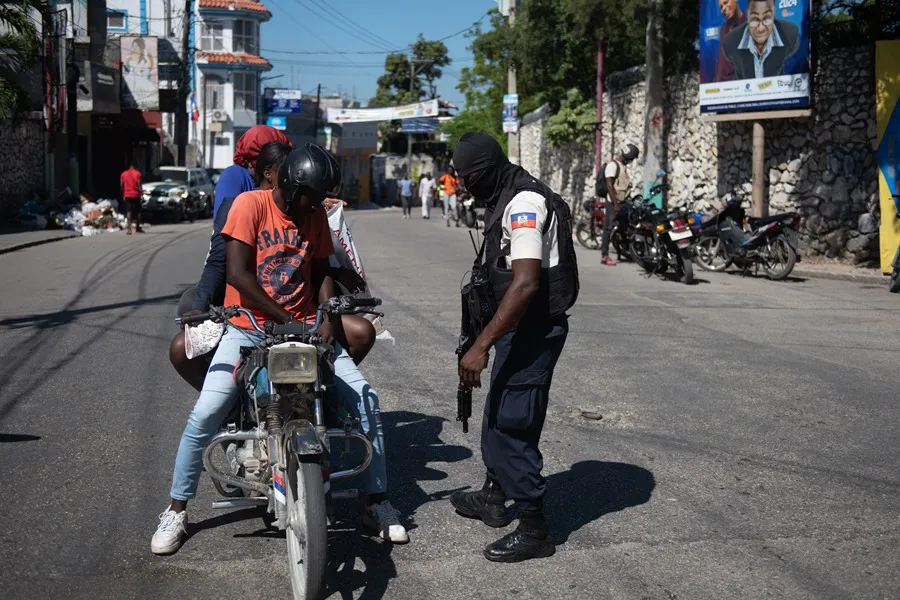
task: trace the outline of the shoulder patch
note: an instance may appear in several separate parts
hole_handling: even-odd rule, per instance
[[[536,213],[530,212],[519,213],[511,214],[510,218],[511,224],[511,229],[514,230],[520,228],[531,228],[533,229],[537,227],[536,222]]]

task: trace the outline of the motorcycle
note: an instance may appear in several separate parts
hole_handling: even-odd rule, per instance
[[[381,304],[381,299],[339,296],[322,303],[316,310],[315,323],[266,324],[261,328],[249,310],[236,307],[210,309],[208,313],[178,317],[178,324],[194,324],[209,320],[222,322],[239,314],[245,315],[263,339],[255,346],[244,348],[235,374],[239,390],[239,398],[225,422],[223,430],[212,438],[204,449],[202,462],[216,489],[226,499],[212,502],[215,509],[265,507],[264,521],[266,525],[286,532],[289,576],[294,600],[316,600],[325,595],[328,535],[327,530],[332,500],[357,497],[358,490],[330,491],[331,481],[358,475],[367,469],[373,457],[372,442],[358,429],[359,420],[351,416],[340,404],[333,381],[333,347],[316,334],[323,314],[381,314],[371,309]],[[350,450],[350,440],[361,441],[365,455],[359,465],[343,465],[343,458]],[[212,460],[215,449],[224,449],[226,469],[221,468],[222,460]],[[338,455],[332,446],[332,440],[344,440],[344,451]]]
[[[640,203],[632,201],[634,232],[630,241],[630,250],[634,261],[648,273],[663,273],[672,268],[684,284],[693,284],[692,243],[693,233],[688,224],[688,211],[683,208],[677,208],[667,213],[650,202],[649,198],[665,190],[667,185],[663,183],[658,183],[650,189],[648,198],[640,198]],[[657,174],[658,180],[666,173],[661,170]]]
[[[594,250],[600,247],[605,219],[606,201],[599,201],[596,199],[592,199],[583,202],[584,216],[575,224],[575,236],[579,243],[585,248]]]
[[[467,227],[477,229],[478,223],[475,202],[475,198],[469,193],[464,191],[460,191],[457,201],[456,212],[456,224],[458,228],[460,222],[463,222]],[[450,226],[448,218],[447,226]]]
[[[748,217],[739,200],[731,198],[726,201],[724,210],[703,225],[694,252],[695,258],[702,268],[713,271],[723,271],[733,264],[746,272],[753,266],[758,270],[761,265],[767,277],[773,280],[782,280],[788,276],[800,258],[797,252],[800,215],[796,213],[784,213],[766,217]]]

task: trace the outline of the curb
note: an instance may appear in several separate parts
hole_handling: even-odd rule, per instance
[[[24,242],[0,248],[0,254],[5,254],[32,247],[45,244],[80,237],[76,234],[71,232],[66,235],[61,235],[54,237]]]
[[[808,270],[795,268],[790,275],[794,276],[823,279],[875,284],[882,285],[886,285],[888,276],[884,275],[859,274],[853,273],[843,273],[828,271]]]

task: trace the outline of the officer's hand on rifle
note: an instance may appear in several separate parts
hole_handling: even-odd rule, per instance
[[[473,388],[481,388],[481,383],[480,378],[481,372],[487,368],[488,360],[488,351],[482,349],[476,344],[465,354],[459,364],[459,372],[460,382]]]

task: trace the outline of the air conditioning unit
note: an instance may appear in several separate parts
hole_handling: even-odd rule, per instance
[[[219,109],[211,110],[211,116],[210,120],[213,122],[225,122],[229,119],[227,113],[223,110]]]

